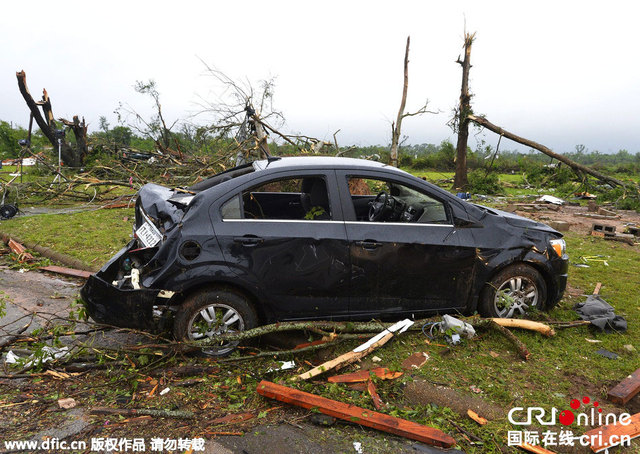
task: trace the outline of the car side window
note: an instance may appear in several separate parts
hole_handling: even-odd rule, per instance
[[[379,179],[348,177],[348,183],[349,189],[357,221],[380,222],[399,222],[433,224],[448,224],[447,212],[444,203],[423,192],[397,182]]]
[[[321,176],[306,176],[273,180],[246,190],[224,203],[221,208],[221,213],[223,220],[238,219],[302,220],[331,220],[331,209],[325,179]]]

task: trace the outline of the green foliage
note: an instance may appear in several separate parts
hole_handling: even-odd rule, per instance
[[[603,201],[614,202],[617,209],[619,209],[640,211],[640,195],[637,193],[628,193],[622,188],[619,187],[615,188],[602,191],[598,191],[598,198]]]
[[[483,169],[476,169],[468,173],[469,191],[478,194],[486,194],[490,195],[495,194],[499,194],[503,192],[503,188],[499,180],[498,174],[493,172],[488,173]]]

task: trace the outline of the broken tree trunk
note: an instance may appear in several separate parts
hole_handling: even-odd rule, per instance
[[[263,380],[257,385],[257,392],[263,396],[308,409],[314,408],[324,414],[408,438],[432,445],[447,448],[455,445],[455,440],[450,436],[436,429],[384,414],[318,396]]]
[[[145,415],[154,417],[165,418],[192,419],[196,416],[192,412],[188,411],[171,410],[149,409],[117,409],[105,407],[95,407],[90,410],[91,414],[110,415],[115,415],[134,416]]]
[[[402,97],[401,102],[396,121],[392,126],[392,139],[390,155],[392,165],[396,167],[398,166],[398,148],[401,135],[401,128],[406,102],[408,87],[408,65],[409,61],[408,59],[410,43],[410,38],[408,35],[407,40],[404,61],[404,77]]]
[[[556,153],[547,147],[536,142],[524,138],[505,130],[502,128],[493,124],[486,118],[469,114],[467,119],[495,133],[521,144],[535,149],[565,164],[571,168],[577,173],[589,174],[601,181],[609,184],[613,186],[625,187],[625,184],[620,180],[610,177],[590,168],[575,162],[565,156]]]
[[[548,337],[555,335],[555,331],[550,326],[543,323],[533,321],[529,320],[519,319],[493,318],[492,321],[504,327],[511,328],[517,328],[529,330],[538,332]]]
[[[67,126],[74,125],[71,127],[76,138],[76,146],[72,147],[63,139],[59,140],[56,136],[56,131],[58,127],[53,115],[50,99],[46,90],[43,90],[43,96],[41,102],[36,102],[31,95],[26,84],[26,74],[23,70],[16,73],[19,89],[34,119],[45,136],[54,147],[55,154],[58,154],[58,147],[60,146],[62,160],[66,166],[75,167],[81,167],[87,152],[86,133],[87,129],[83,119],[81,123],[76,116],[73,123],[62,120]],[[44,118],[39,108],[41,106],[44,113]]]
[[[471,34],[465,32],[464,45],[465,56],[462,62],[458,56],[457,62],[462,66],[462,78],[461,91],[457,115],[458,116],[457,123],[458,135],[456,151],[456,167],[454,179],[454,188],[464,190],[468,186],[467,169],[467,146],[469,131],[469,117],[472,113],[470,102],[471,98],[468,85],[470,67],[471,69],[470,57],[472,45],[475,38],[475,33]]]

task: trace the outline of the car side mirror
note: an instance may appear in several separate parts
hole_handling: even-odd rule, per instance
[[[454,226],[457,228],[480,228],[484,226],[479,222],[473,220],[454,217]]]

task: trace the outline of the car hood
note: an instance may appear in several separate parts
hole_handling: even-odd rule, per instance
[[[492,208],[485,207],[481,205],[473,204],[489,215],[497,216],[503,219],[508,224],[514,227],[525,229],[531,229],[554,234],[558,236],[562,236],[558,231],[547,225],[512,213]]]

